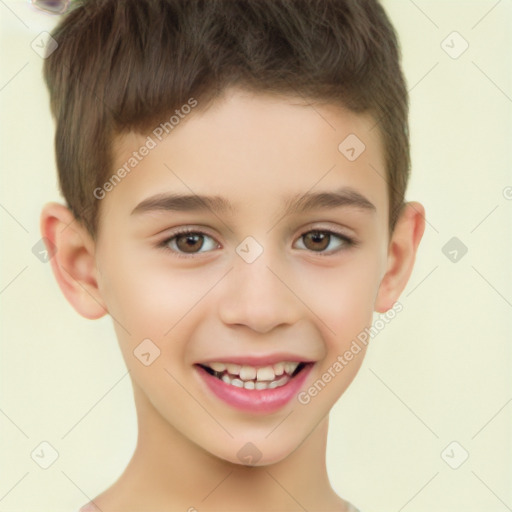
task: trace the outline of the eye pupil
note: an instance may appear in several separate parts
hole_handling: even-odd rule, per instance
[[[305,246],[308,246],[307,241],[311,241],[315,244],[321,243],[320,248],[318,245],[314,246],[312,250],[319,250],[321,251],[328,247],[330,240],[330,234],[318,231],[313,231],[306,234],[305,237]]]
[[[180,250],[184,250],[184,252],[192,252],[202,247],[202,240],[198,245],[198,239],[202,238],[202,235],[196,234],[192,234],[188,233],[181,235],[177,236],[176,240],[176,244]],[[185,240],[185,243],[181,243],[179,242]],[[193,251],[189,251],[190,248]]]

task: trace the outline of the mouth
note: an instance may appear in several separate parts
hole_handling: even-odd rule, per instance
[[[268,413],[276,411],[288,403],[299,391],[315,363],[308,361],[283,361],[263,366],[255,366],[226,362],[218,362],[198,363],[194,365],[201,379],[206,385],[207,390],[222,401],[235,408],[254,413]]]
[[[284,361],[275,364],[262,367],[216,362],[205,364],[199,364],[206,372],[229,385],[250,390],[255,390],[274,389],[286,385],[289,381],[300,373],[307,365],[313,363]]]

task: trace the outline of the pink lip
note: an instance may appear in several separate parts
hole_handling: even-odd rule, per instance
[[[307,360],[302,357],[287,353],[278,353],[269,355],[253,356],[243,355],[245,356],[225,356],[227,357],[220,356],[217,358],[211,358],[207,361],[198,361],[197,364],[201,364],[208,365],[209,363],[216,362],[227,363],[260,367],[267,366],[286,361],[291,362],[305,362],[303,363],[316,362]]]
[[[283,386],[274,389],[256,390],[251,390],[243,388],[238,388],[226,383],[210,374],[200,366],[196,365],[194,366],[202,380],[215,395],[229,405],[243,411],[266,414],[274,412],[278,410],[288,403],[299,391],[314,365],[309,363],[296,377],[294,377]],[[247,361],[246,357],[243,361]]]

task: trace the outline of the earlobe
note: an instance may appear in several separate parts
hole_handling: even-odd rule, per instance
[[[398,220],[389,246],[387,271],[381,281],[374,308],[378,312],[383,313],[389,310],[398,299],[406,285],[412,272],[418,247],[425,229],[425,211],[423,206],[417,202],[406,203]]]
[[[52,247],[47,247],[52,255],[51,260],[52,269],[60,288],[67,299],[77,312],[86,318],[93,319],[100,318],[108,312],[99,291],[97,280],[97,271],[95,261],[95,244],[87,230],[76,220],[69,209],[59,203],[47,203],[41,212],[40,227],[42,236],[48,240]]]

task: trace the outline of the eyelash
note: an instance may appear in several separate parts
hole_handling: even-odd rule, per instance
[[[214,239],[209,234],[192,228],[184,228],[175,232],[169,237],[165,239],[157,245],[160,248],[170,251],[180,258],[195,258],[201,252],[187,254],[170,248],[168,245],[171,241],[180,236],[191,234],[196,235],[205,235],[208,237]],[[327,252],[321,251],[314,251],[310,250],[309,252],[322,256],[329,256],[358,245],[357,241],[341,233],[326,229],[311,229],[304,232],[299,236],[299,239],[312,232],[331,235],[340,238],[345,243],[346,247]]]

